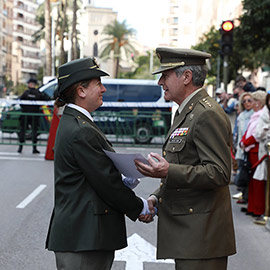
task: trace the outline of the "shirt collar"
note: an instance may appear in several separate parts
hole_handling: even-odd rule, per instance
[[[68,107],[75,109],[79,111],[87,117],[93,122],[94,122],[92,117],[90,113],[88,111],[81,107],[72,103],[67,104]]]

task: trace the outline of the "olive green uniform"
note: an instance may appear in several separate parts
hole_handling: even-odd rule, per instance
[[[180,114],[176,117],[163,146],[163,156],[170,164],[167,177],[161,180],[160,188],[154,192],[158,199],[158,229],[157,256],[160,260],[164,258],[183,259],[206,259],[224,257],[236,253],[229,187],[231,168],[230,146],[231,138],[231,125],[222,108],[202,89],[190,99]]]

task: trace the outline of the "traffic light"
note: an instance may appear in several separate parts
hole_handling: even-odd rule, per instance
[[[221,54],[224,55],[229,55],[232,53],[233,47],[233,33],[234,25],[233,21],[229,20],[227,20],[222,22],[220,31],[221,35]]]

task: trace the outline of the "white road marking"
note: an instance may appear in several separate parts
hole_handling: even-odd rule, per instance
[[[29,195],[19,204],[15,207],[18,208],[25,208],[34,198],[38,196],[43,189],[46,188],[46,185],[41,185],[38,187]]]
[[[39,154],[34,157],[30,157],[30,155],[27,155],[25,156],[22,154],[11,152],[0,152],[0,160],[9,160],[32,161],[44,161],[45,159],[45,155],[43,154]]]
[[[167,263],[169,263],[174,264],[174,261],[170,259],[164,260],[156,260],[156,248],[140,236],[139,235],[135,233],[128,238],[128,247],[124,249],[115,252],[115,260],[118,261],[126,261],[126,270],[143,270],[143,262]]]
[[[17,157],[1,157],[0,155],[0,160],[11,160],[26,161],[43,161],[46,159],[42,158],[33,158]]]

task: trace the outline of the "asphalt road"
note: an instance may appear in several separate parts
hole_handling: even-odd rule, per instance
[[[48,225],[53,205],[53,161],[44,160],[45,147],[40,147],[41,155],[32,155],[30,147],[24,147],[23,154],[16,154],[17,146],[0,145],[0,266],[0,270],[55,270],[54,254],[44,249]],[[254,225],[252,217],[247,216],[240,212],[241,205],[237,205],[234,199],[232,203],[237,245],[237,254],[229,258],[228,270],[268,270],[270,266],[270,232],[266,230],[264,226]],[[116,254],[116,260],[113,266],[113,270],[173,270],[174,266],[169,262],[155,260],[156,230],[156,221],[150,224],[136,223],[127,220],[127,226],[129,247]],[[134,191],[140,196],[145,197],[159,185],[159,179],[144,178]],[[117,152],[141,153],[145,155],[151,151],[161,153],[160,149],[122,148],[116,148]],[[232,195],[236,192],[235,186],[231,184]]]

